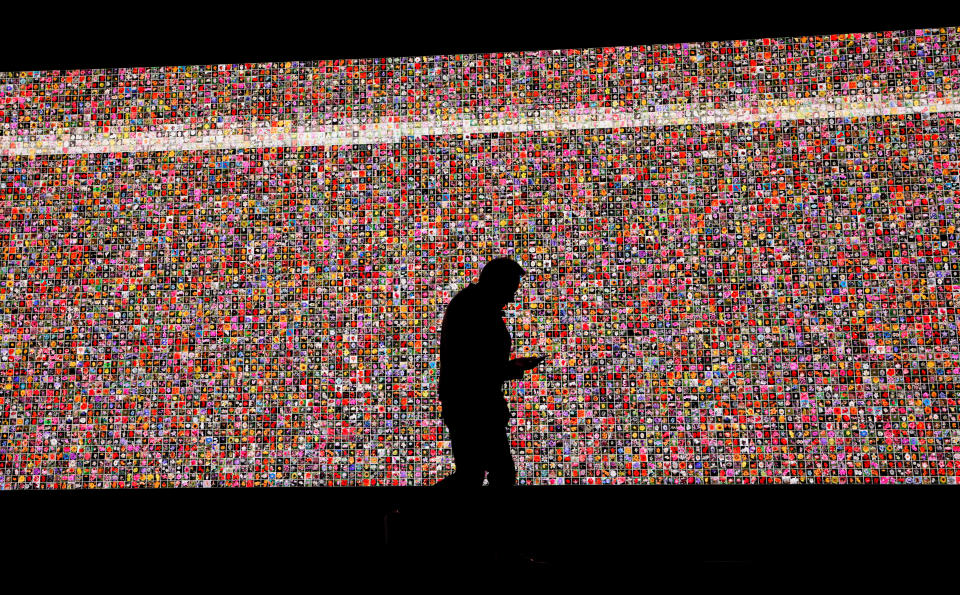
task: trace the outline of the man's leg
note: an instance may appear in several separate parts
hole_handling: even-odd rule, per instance
[[[511,487],[516,485],[516,472],[509,441],[509,429],[502,426],[494,426],[490,431],[486,450],[488,461],[488,478],[490,487]]]
[[[456,471],[449,479],[454,478],[443,486],[463,487],[465,488],[482,486],[485,473],[485,467],[483,459],[483,451],[482,436],[476,427],[468,425],[449,427]]]

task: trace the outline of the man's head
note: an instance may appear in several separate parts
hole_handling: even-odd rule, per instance
[[[478,286],[499,309],[512,301],[520,283],[520,278],[527,273],[520,265],[508,257],[500,257],[487,262],[480,274]]]

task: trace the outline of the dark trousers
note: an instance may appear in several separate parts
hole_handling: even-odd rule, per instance
[[[450,434],[456,472],[436,484],[437,487],[481,487],[486,474],[490,487],[508,487],[516,485],[516,473],[509,442],[509,429],[502,423],[502,415],[498,410],[495,414],[453,423],[446,415],[444,420]]]

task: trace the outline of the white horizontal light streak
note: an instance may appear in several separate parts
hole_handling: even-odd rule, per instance
[[[404,139],[436,135],[481,135],[502,132],[601,129],[754,122],[761,121],[836,118],[855,118],[890,115],[960,111],[960,93],[941,96],[902,98],[879,95],[860,97],[806,98],[781,101],[765,100],[718,108],[709,108],[693,104],[649,106],[645,112],[625,111],[612,108],[580,108],[535,112],[514,110],[470,119],[452,120],[408,121],[398,117],[390,117],[375,123],[351,123],[331,125],[257,122],[230,124],[204,129],[202,124],[166,124],[149,131],[131,132],[121,127],[91,132],[70,128],[24,140],[0,135],[0,156],[26,156],[93,153],[225,150],[270,147],[320,146],[397,143]]]

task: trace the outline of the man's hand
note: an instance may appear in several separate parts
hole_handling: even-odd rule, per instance
[[[523,370],[529,370],[534,368],[540,365],[546,358],[546,356],[541,356],[537,357],[529,357],[517,358],[511,361],[516,361],[521,366]]]
[[[546,356],[541,356],[539,357],[529,357],[517,358],[510,360],[507,364],[507,379],[521,379],[523,376],[523,372],[530,370],[536,367],[546,359]]]

